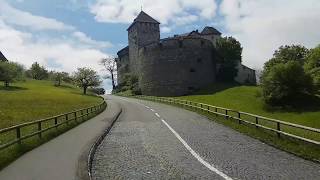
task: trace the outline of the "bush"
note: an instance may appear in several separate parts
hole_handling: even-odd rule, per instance
[[[10,85],[8,84],[17,80],[22,80],[23,78],[23,74],[24,70],[23,66],[17,63],[11,62],[2,61],[1,63],[0,61],[0,81],[3,81],[5,86],[7,87]]]
[[[299,62],[295,61],[290,61],[286,63],[280,63],[273,66],[269,68],[269,70],[264,72],[262,76],[262,82],[263,96],[267,104],[276,105],[287,105],[299,100],[303,96],[313,93],[313,88],[312,79],[309,75],[305,73],[303,67]]]
[[[139,87],[138,81],[138,77],[134,75],[128,73],[126,74],[125,74],[123,78],[123,82],[118,85],[113,91],[112,93],[116,93],[128,91],[132,92],[133,95],[141,95],[141,89]]]
[[[310,74],[313,79],[313,81],[319,91],[320,89],[320,45],[319,45],[315,48],[310,50],[310,52],[307,57],[306,60],[306,62],[304,66],[305,70],[308,74]]]
[[[92,88],[90,89],[89,90],[89,91],[95,94],[100,95],[104,95],[105,93],[105,89],[103,88]]]

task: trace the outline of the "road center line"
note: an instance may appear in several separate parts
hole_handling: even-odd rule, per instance
[[[157,113],[155,113],[156,116],[160,118],[160,115]]]
[[[214,172],[219,175],[226,180],[231,180],[233,179],[227,176],[227,175],[220,171],[210,164],[203,159],[188,145],[174,129],[164,120],[162,118],[161,120],[169,129],[177,138],[186,148],[199,162],[205,166],[210,170]]]
[[[155,112],[155,110],[153,109],[149,109],[153,112]]]

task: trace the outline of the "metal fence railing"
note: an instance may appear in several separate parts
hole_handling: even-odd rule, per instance
[[[279,138],[282,135],[316,145],[320,146],[320,129],[305,126],[291,123],[275,119],[265,117],[253,114],[226,108],[201,103],[184,100],[175,98],[162,97],[144,96],[133,96],[137,98],[159,102],[161,102],[186,107],[223,117],[226,119],[231,119],[235,120],[240,124],[245,123],[253,126],[259,128],[270,131],[276,133]]]
[[[108,104],[103,100],[103,102],[97,105],[82,109],[47,118],[30,122],[25,123],[2,129],[0,129],[0,150],[5,149],[15,144],[21,144],[23,140],[25,140],[34,136],[41,138],[43,133],[50,130],[54,128],[58,129],[58,127],[64,124],[68,124],[73,121],[79,123],[89,118],[92,114],[97,114],[103,111]]]

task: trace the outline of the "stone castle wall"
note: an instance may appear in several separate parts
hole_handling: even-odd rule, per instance
[[[139,78],[139,84],[143,94],[147,95],[166,96],[175,96],[188,94],[193,91],[207,86],[215,82],[215,62],[213,51],[213,45],[210,41],[200,38],[193,38],[176,39],[166,39],[159,42],[148,45],[139,49],[138,53],[139,69],[136,73]]]

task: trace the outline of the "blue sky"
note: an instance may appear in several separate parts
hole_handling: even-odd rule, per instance
[[[320,43],[320,1],[316,0],[200,0],[80,0],[57,0],[53,1],[33,0],[0,0],[0,49],[10,60],[19,62],[27,67],[36,61],[52,70],[61,70],[72,72],[78,67],[88,66],[95,69],[102,75],[104,74],[97,62],[104,56],[115,56],[117,51],[127,45],[127,28],[140,10],[141,6],[145,12],[161,22],[161,34],[162,38],[176,34],[188,32],[197,29],[201,30],[206,25],[213,26],[222,32],[223,36],[234,36],[240,41],[243,47],[243,64],[256,69],[261,69],[263,65],[280,45],[289,44],[301,44],[311,48]],[[104,85],[108,90],[111,86],[109,81],[105,81]]]

